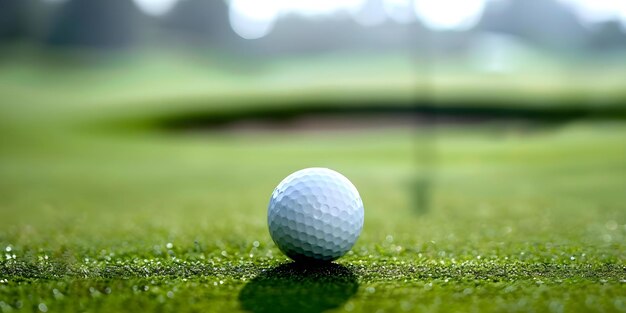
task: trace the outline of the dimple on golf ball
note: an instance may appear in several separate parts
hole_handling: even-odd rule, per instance
[[[308,168],[293,173],[280,182],[272,193],[268,209],[268,224],[271,237],[281,251],[294,260],[299,261],[331,261],[337,259],[347,253],[355,243],[362,229],[364,218],[364,210],[361,198],[356,188],[346,177],[335,171],[324,168]]]

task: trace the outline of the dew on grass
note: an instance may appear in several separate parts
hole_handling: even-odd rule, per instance
[[[258,248],[260,245],[259,241],[254,241],[253,243],[253,247]]]
[[[171,243],[167,243],[166,246],[167,249],[172,249],[173,248],[173,244]]]
[[[410,311],[412,308],[412,304],[410,302],[406,301],[402,301],[401,304],[401,309],[404,311]]]
[[[64,296],[59,290],[55,288],[54,290],[53,288],[53,294],[56,299],[59,300],[64,298]]]
[[[12,247],[10,245],[6,247],[5,250],[7,252],[11,252],[12,251]]]
[[[90,294],[92,297],[96,297],[100,296],[100,292],[95,288],[94,287],[90,287],[89,290]]]
[[[47,304],[41,303],[38,305],[38,309],[42,312],[44,312],[44,313],[48,311],[48,309],[46,305]]]
[[[557,301],[553,301],[549,304],[549,308],[551,312],[553,312],[560,313],[564,311],[564,305],[561,303]]]
[[[614,220],[610,220],[605,223],[605,227],[609,230],[613,231],[617,229],[618,225],[616,221]]]

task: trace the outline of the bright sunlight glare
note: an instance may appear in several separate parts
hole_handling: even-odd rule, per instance
[[[269,0],[265,1],[243,0],[231,0],[230,19],[231,25],[237,34],[246,39],[256,39],[267,35],[271,30],[276,20],[282,16],[292,14],[309,17],[347,12],[360,24],[364,26],[374,26],[382,23],[388,18],[398,23],[410,23],[416,21],[416,17],[420,18],[427,27],[438,30],[452,29],[460,30],[470,28],[479,20],[487,0],[466,0],[462,1],[452,0],[336,0]]]
[[[245,39],[257,39],[265,36],[271,31],[281,9],[280,5],[275,1],[241,0],[232,0],[229,9],[229,18],[232,29],[241,37]]]
[[[134,0],[137,5],[141,10],[147,14],[151,15],[156,16],[162,15],[170,11],[177,2],[179,0]]]
[[[439,0],[435,1],[429,0],[414,0],[415,11],[418,16],[427,27],[436,30],[448,30],[452,29],[463,30],[468,29],[475,25],[482,15],[486,2],[485,0],[465,0],[461,1],[453,0]]]
[[[621,0],[558,0],[561,2],[572,7],[583,22],[587,24],[590,24],[612,20],[619,20],[626,29],[626,1]]]

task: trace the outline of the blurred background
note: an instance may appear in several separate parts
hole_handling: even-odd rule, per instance
[[[452,104],[465,107],[471,102],[480,106],[523,106],[611,107],[624,100],[624,75],[626,64],[626,2],[617,0],[480,0],[462,1],[394,0],[290,1],[213,0],[1,0],[0,5],[0,62],[5,72],[20,66],[34,70],[53,66],[56,70],[98,67],[109,74],[92,89],[107,88],[123,101],[134,90],[142,99],[198,95],[270,93],[275,96],[307,92],[345,101],[371,99],[373,94],[390,102],[407,101],[414,105]],[[32,81],[24,81],[13,75],[6,75],[5,89],[26,87]],[[362,90],[371,91],[364,97]]]
[[[370,195],[373,203],[412,207],[420,214],[428,212],[433,199],[444,199],[439,207],[456,207],[449,192],[458,191],[469,208],[477,208],[496,191],[528,200],[534,195],[557,200],[558,191],[576,200],[590,190],[612,186],[606,197],[617,199],[625,183],[616,168],[623,170],[622,129],[602,130],[626,117],[626,0],[277,0],[0,0],[0,141],[4,219],[20,224],[37,215],[43,225],[48,215],[65,212],[70,221],[78,210],[89,220],[118,224],[119,217],[82,209],[95,204],[134,218],[161,205],[152,202],[158,193],[181,211],[217,215],[217,203],[241,210],[232,216],[231,225],[239,223],[251,212],[259,217],[252,228],[262,233],[265,199],[281,178],[302,167],[329,166],[347,174]],[[593,122],[590,133],[567,130],[562,139],[556,130],[540,138],[521,135],[554,129],[578,121]],[[587,185],[567,184],[571,176],[582,171],[591,177]],[[142,221],[173,229],[174,219],[151,217]],[[384,223],[384,210],[380,207],[369,215],[371,223]],[[499,169],[495,163],[517,172],[492,176],[481,173]],[[386,236],[394,223],[388,222],[371,236]],[[434,176],[445,188],[432,195]],[[608,140],[595,149],[596,136]],[[516,214],[510,208],[500,213],[512,218]],[[598,155],[586,155],[580,151],[595,151]],[[532,167],[535,161],[546,167]]]
[[[274,88],[289,93],[297,89],[322,88],[342,93],[355,89],[374,87],[395,95],[425,99],[508,102],[512,100],[535,106],[540,101],[568,99],[578,105],[615,103],[622,96],[626,45],[626,2],[617,0],[476,0],[466,1],[390,0],[292,1],[212,0],[1,0],[0,5],[0,59],[5,68],[19,62],[57,63],[69,68],[111,62],[107,66],[134,73],[162,70],[158,75],[145,75],[155,81],[171,80],[160,93],[177,93],[192,86],[224,92],[218,85],[230,79],[236,79],[236,93],[257,89]],[[212,73],[222,75],[217,84],[202,84]],[[262,76],[268,86],[260,87],[254,79]],[[519,92],[525,99],[511,99],[509,92]],[[191,78],[187,71],[195,71],[197,76]]]

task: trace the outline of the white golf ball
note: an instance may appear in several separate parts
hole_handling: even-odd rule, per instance
[[[362,229],[364,218],[364,210],[362,201],[356,188],[347,178],[335,171],[324,168],[308,168],[296,172],[288,176],[277,186],[272,194],[268,208],[268,220],[269,230],[272,238],[281,251],[294,260],[299,261],[332,261],[342,256],[350,250],[355,243]]]

